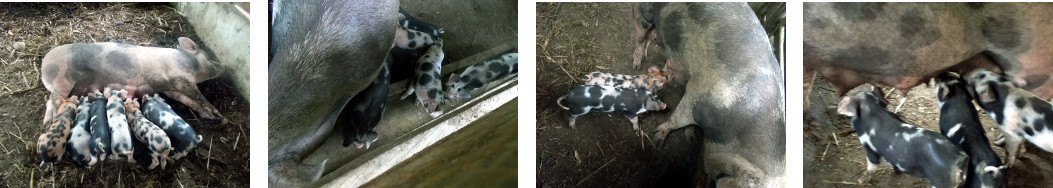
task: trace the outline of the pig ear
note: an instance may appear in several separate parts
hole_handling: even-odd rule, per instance
[[[181,37],[179,38],[178,39],[180,48],[192,54],[197,54],[198,49],[198,45],[192,40],[186,37]]]
[[[996,101],[996,99],[998,94],[995,90],[996,85],[993,85],[995,84],[991,82],[987,82],[982,85],[983,86],[977,87],[977,91],[978,98],[982,103],[986,103]]]
[[[950,87],[947,84],[947,82],[940,81],[938,85],[938,101],[946,101],[950,91]]]
[[[846,116],[853,117],[855,116],[858,109],[858,105],[856,100],[852,100],[852,97],[842,97],[842,100],[839,102],[838,107],[838,113]]]
[[[450,77],[447,81],[446,85],[449,86],[451,86],[453,84],[454,80],[455,79],[457,74],[455,73],[451,73]]]
[[[648,73],[652,75],[657,74],[655,73],[660,73],[660,71],[657,66],[652,66],[648,69]]]

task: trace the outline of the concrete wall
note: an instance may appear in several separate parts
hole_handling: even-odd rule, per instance
[[[225,77],[230,79],[245,99],[251,101],[249,95],[250,91],[249,49],[250,44],[249,33],[249,22],[248,13],[239,8],[233,3],[207,2],[180,2],[175,4],[176,9],[193,25],[197,34],[205,45],[210,49],[218,62],[226,68]]]

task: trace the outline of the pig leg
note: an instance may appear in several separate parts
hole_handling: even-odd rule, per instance
[[[692,108],[691,105],[685,104],[681,104],[674,110],[673,114],[668,121],[658,126],[657,130],[655,133],[655,140],[656,146],[661,146],[669,132],[695,123],[695,121],[692,114],[690,114]],[[680,101],[692,101],[695,100],[688,97],[686,97]]]
[[[151,170],[157,167],[159,163],[159,162],[158,158],[161,156],[157,156],[160,154],[158,153],[153,153],[155,154],[151,154],[151,163],[148,167],[148,169],[152,169]]]
[[[575,122],[576,118],[580,115],[574,115],[572,114],[569,122],[569,126],[573,129],[576,129],[575,124]]]
[[[1009,168],[1013,167],[1016,161],[1018,154],[1023,154],[1023,148],[1021,146],[1023,139],[1019,136],[1008,132],[1003,134],[1005,140],[1006,150],[1006,161],[1007,161],[1005,165]]]
[[[195,87],[182,87],[185,88],[178,91],[167,91],[163,93],[180,102],[199,113],[203,119],[210,120],[219,120],[221,124],[226,124],[230,122],[220,114],[218,110],[210,103],[207,100],[199,90]]]
[[[803,79],[804,83],[803,84],[803,96],[804,98],[803,103],[803,107],[806,112],[809,105],[810,105],[810,101],[809,94],[813,86],[816,76],[816,71],[812,70],[811,69],[806,67],[804,73],[803,72],[804,77]]]
[[[642,35],[637,37],[640,37],[633,55],[633,65],[634,69],[639,69],[641,63],[643,59],[647,54],[647,48],[649,47],[656,37],[656,32],[654,32],[654,26],[646,29]]]
[[[632,125],[633,130],[639,130],[638,122],[638,118],[637,114],[626,114],[626,116],[630,121]]]
[[[864,147],[866,154],[867,164],[865,173],[863,174],[857,182],[858,183],[862,185],[870,180],[870,174],[877,170],[878,166],[880,163],[880,156],[876,155],[878,154],[872,150],[866,145],[862,146]]]
[[[710,180],[716,180],[717,187],[759,187],[762,179],[765,175],[765,172],[761,170],[747,160],[738,155],[720,153],[718,154],[711,154],[704,157],[704,161],[707,175]]]

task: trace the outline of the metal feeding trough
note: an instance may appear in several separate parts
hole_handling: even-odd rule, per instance
[[[383,117],[375,129],[381,137],[369,149],[350,147],[343,147],[340,134],[332,133],[322,145],[303,161],[306,164],[317,164],[326,163],[322,177],[311,186],[346,187],[358,187],[374,179],[421,152],[433,144],[462,129],[494,110],[518,97],[518,74],[511,74],[487,84],[471,93],[473,98],[448,101],[441,107],[445,113],[437,118],[432,119],[414,97],[401,100],[397,97],[406,89],[407,81],[392,83]],[[514,43],[507,43],[442,67],[442,77],[446,78],[452,73],[472,65],[508,52],[514,47]],[[484,135],[465,135],[469,136],[486,136]]]

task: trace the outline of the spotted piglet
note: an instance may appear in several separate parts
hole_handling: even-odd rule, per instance
[[[128,162],[136,162],[132,156],[134,151],[129,130],[123,98],[127,96],[127,90],[110,90],[107,87],[106,91],[111,93],[111,94],[107,102],[107,118],[111,135],[111,152],[110,159],[127,158]]]
[[[127,119],[131,124],[132,131],[135,136],[140,142],[145,143],[146,148],[150,150],[149,155],[151,159],[151,162],[147,169],[153,169],[159,165],[164,169],[166,168],[167,160],[172,149],[170,140],[166,133],[163,130],[143,116],[140,110],[140,104],[137,99],[130,99],[125,101],[124,105],[127,111]]]
[[[440,76],[441,70],[441,63],[444,58],[444,54],[442,50],[442,43],[438,43],[429,47],[426,54],[418,60],[418,65],[415,70],[416,76],[410,83],[400,99],[404,99],[410,95],[415,94],[417,98],[424,106],[432,118],[437,117],[444,112],[439,108],[445,98],[443,92],[441,91],[442,87]]]
[[[90,142],[91,150],[91,155],[96,156],[98,162],[104,161],[110,153],[111,135],[108,124],[106,106],[107,100],[102,93],[97,90],[94,91],[95,98],[89,112],[90,117],[89,121],[91,134]]]
[[[470,92],[480,87],[489,82],[510,74],[517,72],[518,62],[518,53],[512,52],[472,65],[459,74],[451,74],[447,84],[446,93],[448,98],[460,97],[461,98],[470,98]]]
[[[1053,117],[1053,105],[1027,91],[1016,86],[1014,82],[1004,76],[985,69],[975,69],[963,77],[977,95],[976,101],[995,121],[1005,137],[1007,157],[1006,165],[1010,167],[1014,166],[1017,155],[1025,152],[1021,144],[1024,139],[1032,143],[1036,146],[1048,152],[1053,152]]]
[[[441,42],[440,36],[444,32],[443,29],[428,23],[423,22],[416,19],[400,8],[399,11],[399,27],[396,28],[395,38],[393,46],[398,49],[411,50],[419,49],[425,47]]]
[[[954,142],[965,152],[970,156],[970,165],[968,166],[966,182],[971,187],[984,187],[991,188],[1008,186],[1003,164],[996,153],[991,149],[989,141],[986,136],[977,111],[973,104],[973,98],[969,91],[969,86],[956,74],[946,72],[937,77],[939,84],[937,90],[940,109],[940,131]]]
[[[155,93],[154,96],[144,95],[144,102],[142,110],[148,120],[158,125],[169,137],[175,153],[172,154],[172,158],[177,160],[184,156],[186,156],[191,149],[195,148],[202,139],[202,137],[196,134],[194,130],[182,118],[177,115],[166,102]]]
[[[655,92],[663,87],[666,81],[666,77],[662,73],[657,66],[651,66],[648,70],[648,74],[642,75],[627,75],[607,73],[595,72],[585,75],[583,81],[585,81],[584,85],[598,85],[609,86],[627,89],[645,89],[649,91]]]
[[[72,96],[62,101],[56,113],[55,119],[47,132],[39,136],[37,143],[37,153],[40,157],[42,161],[41,166],[46,162],[55,162],[60,161],[66,152],[66,143],[70,132],[70,128],[73,124],[74,113],[76,112],[77,105],[79,101],[77,96]]]
[[[653,111],[664,110],[667,106],[664,102],[660,101],[654,93],[643,89],[625,89],[607,86],[589,85],[578,85],[573,88],[565,95],[557,99],[557,104],[565,109],[570,110],[571,116],[569,124],[571,128],[575,128],[575,121],[578,116],[583,115],[593,110],[605,112],[622,111],[632,124],[633,130],[639,130],[637,115],[647,111]]]
[[[865,151],[868,164],[865,172],[859,180],[860,184],[868,181],[871,173],[877,170],[882,156],[899,171],[913,175],[927,178],[934,187],[959,187],[965,183],[966,175],[965,170],[969,163],[967,154],[960,149],[946,137],[936,132],[917,127],[906,123],[895,114],[884,108],[889,102],[880,96],[884,96],[880,89],[870,92],[863,92],[851,97],[845,97],[839,102],[838,113],[850,117],[853,126]]]
[[[69,140],[66,144],[67,151],[67,155],[71,158],[75,165],[88,168],[95,164],[96,158],[91,153],[90,141],[91,137],[88,122],[90,118],[90,109],[92,104],[88,99],[92,97],[83,96],[85,97],[80,97],[80,101],[78,106],[75,120]]]

